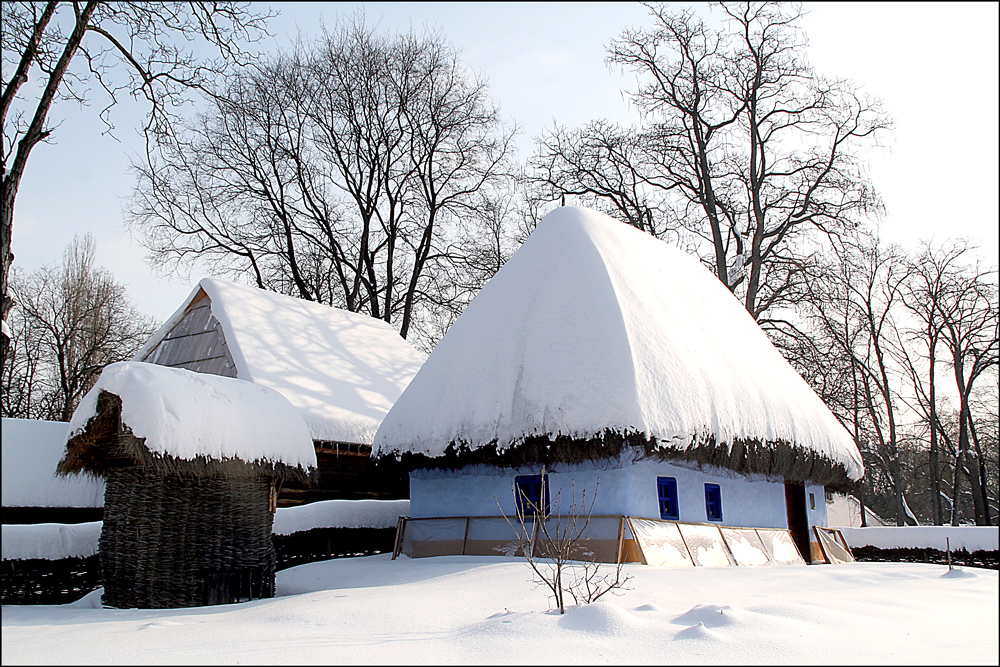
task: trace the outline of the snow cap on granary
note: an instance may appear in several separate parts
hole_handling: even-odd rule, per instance
[[[308,428],[298,411],[280,394],[270,388],[241,380],[138,362],[119,362],[106,367],[92,389],[83,397],[69,424],[66,452],[57,470],[63,474],[83,472],[102,477],[123,459],[169,472],[182,470],[205,471],[216,470],[246,474],[266,473],[279,478],[307,479],[316,467],[315,451]],[[116,436],[120,430],[135,436],[123,441]]]
[[[821,400],[783,357],[737,299],[698,260],[641,231],[587,208],[561,207],[547,215],[518,250],[457,319],[383,421],[374,441],[373,456],[409,459],[413,465],[461,465],[465,462],[525,462],[525,450],[544,457],[563,447],[561,457],[599,458],[619,451],[625,439],[645,447],[649,455],[676,458],[834,486],[849,486],[863,476],[863,466],[856,444]],[[578,452],[587,440],[592,454]]]
[[[184,303],[135,355],[134,360],[233,377],[266,386],[282,394],[303,416],[314,440],[370,444],[383,417],[419,368],[425,358],[384,321],[317,303],[213,278],[203,278]]]

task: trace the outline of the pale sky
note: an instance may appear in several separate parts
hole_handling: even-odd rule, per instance
[[[880,98],[897,124],[883,147],[870,151],[871,176],[886,205],[882,238],[912,247],[921,239],[965,236],[981,245],[981,256],[996,266],[998,254],[998,182],[998,80],[998,7],[997,3],[919,3],[805,3],[808,15],[801,24],[810,39],[809,60],[820,74],[848,78]],[[517,119],[523,129],[520,159],[525,159],[534,137],[555,121],[571,128],[602,117],[629,124],[636,120],[620,91],[631,83],[631,76],[609,71],[604,62],[605,48],[624,28],[649,25],[648,11],[636,3],[452,3],[274,3],[283,15],[272,22],[273,48],[290,44],[299,29],[307,37],[318,34],[321,19],[331,26],[337,17],[363,6],[368,19],[391,31],[426,26],[440,28],[448,41],[462,50],[464,63],[489,81],[492,95],[505,117]],[[52,145],[39,145],[32,154],[16,202],[13,233],[15,264],[22,272],[57,263],[74,234],[92,233],[97,243],[97,263],[113,271],[140,309],[162,321],[178,307],[202,274],[195,272],[188,278],[161,278],[144,263],[145,250],[124,230],[123,210],[135,184],[128,156],[144,149],[139,131],[141,107],[134,103],[112,112],[121,143],[103,135],[96,102],[82,112],[71,102],[55,107],[49,121],[63,121],[52,135]],[[699,12],[710,15],[707,6],[694,4]]]

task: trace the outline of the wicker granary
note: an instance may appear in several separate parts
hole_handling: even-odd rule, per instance
[[[314,472],[315,462],[309,431],[292,406],[276,392],[247,382],[134,362],[110,365],[73,416],[66,452],[57,470],[60,474],[83,473],[105,478],[105,513],[99,548],[104,586],[103,604],[123,608],[163,608],[207,605],[273,596],[276,559],[271,534],[277,487],[286,480],[307,481]]]

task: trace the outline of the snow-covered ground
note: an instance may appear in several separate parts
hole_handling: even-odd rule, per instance
[[[2,607],[2,664],[295,664],[306,663],[343,664],[687,664],[998,664],[998,571],[924,564],[884,563],[776,567],[658,568],[634,564],[626,566],[629,590],[586,606],[569,607],[564,617],[552,612],[544,591],[534,585],[529,567],[519,559],[458,556],[414,559],[378,555],[313,563],[278,572],[276,599],[179,611],[100,609],[98,590],[73,605]]]

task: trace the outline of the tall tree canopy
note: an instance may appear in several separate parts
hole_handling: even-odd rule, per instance
[[[259,39],[270,15],[251,11],[249,3],[221,2],[18,2],[5,0],[1,5],[3,88],[0,105],[3,127],[0,209],[0,292],[4,322],[13,303],[7,288],[12,261],[11,238],[16,196],[32,151],[40,144],[58,136],[49,115],[58,101],[90,102],[94,89],[103,93],[102,120],[113,129],[108,113],[123,92],[149,103],[146,137],[152,141],[168,132],[189,89],[204,89],[212,79],[225,73],[230,66],[244,64],[248,59],[239,45]],[[0,368],[5,363],[9,338],[5,329],[0,341]],[[208,47],[218,56],[209,60],[196,56],[196,49]]]
[[[431,313],[460,311],[472,294],[454,286],[477,283],[453,276],[474,269],[479,237],[486,233],[507,189],[513,130],[505,129],[483,83],[464,70],[455,51],[437,34],[383,35],[357,18],[344,23],[315,42],[255,63],[235,75],[196,122],[186,126],[142,168],[131,217],[157,262],[176,268],[197,259],[214,261],[216,269],[250,275],[259,286],[381,318],[397,327],[404,338],[416,329],[420,339],[433,339]]]
[[[699,252],[724,284],[740,296],[749,312],[763,325],[768,325],[775,311],[797,299],[806,260],[827,235],[837,235],[855,227],[882,206],[863,172],[859,150],[890,125],[877,100],[870,99],[849,82],[821,77],[805,61],[805,39],[795,24],[802,14],[797,7],[769,1],[716,4],[723,26],[714,29],[692,12],[651,3],[652,27],[625,31],[609,47],[607,61],[636,72],[640,85],[629,93],[643,120],[637,127],[627,128],[597,120],[576,131],[558,127],[540,137],[531,165],[538,197],[554,199],[572,193],[659,237],[674,235]]]
[[[14,353],[3,375],[2,416],[69,421],[82,396],[91,388],[105,366],[111,363],[130,359],[156,329],[156,322],[136,309],[128,297],[124,286],[116,282],[110,272],[93,264],[96,248],[92,236],[76,237],[65,251],[61,265],[53,268],[43,267],[26,276],[13,275],[12,290],[19,304],[12,314],[13,331],[12,346]]]

